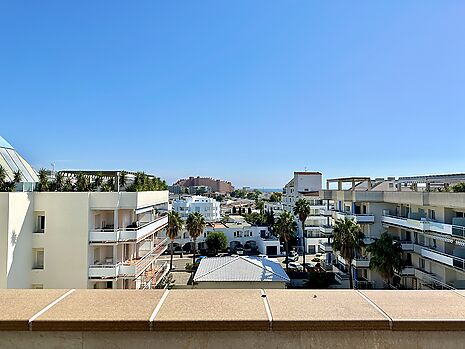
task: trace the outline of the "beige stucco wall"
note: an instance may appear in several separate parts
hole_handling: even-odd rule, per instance
[[[388,349],[395,348],[454,349],[463,347],[465,339],[465,332],[423,331],[329,331],[208,331],[188,332],[180,331],[162,332],[31,332],[22,331],[12,332],[4,331],[0,337],[0,347],[11,348],[23,348],[27,347],[40,349],[59,348],[84,348],[88,349],[99,348],[130,348],[134,347],[175,349],[182,348],[202,348],[209,349],[226,348],[256,349],[265,348],[269,349],[298,348],[327,348]]]
[[[87,288],[88,270],[88,244],[89,222],[89,193],[34,193],[34,211],[44,211],[46,217],[45,234],[33,234],[33,248],[44,248],[44,270],[31,270],[31,283],[43,284],[43,288]]]
[[[7,284],[7,288],[28,288],[31,286],[29,273],[32,266],[32,232],[34,228],[33,211],[33,193],[21,193],[9,193],[8,218],[8,239],[6,242],[8,245]]]

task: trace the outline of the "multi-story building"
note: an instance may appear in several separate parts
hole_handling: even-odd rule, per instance
[[[294,172],[293,178],[287,183],[283,189],[282,208],[292,213],[297,200],[304,198],[311,204],[311,212],[305,223],[305,232],[302,231],[301,223],[297,220],[298,226],[298,242],[296,248],[301,253],[301,246],[304,245],[307,253],[314,253],[318,252],[318,248],[321,240],[327,237],[325,230],[321,229],[327,224],[327,218],[320,211],[326,208],[320,196],[320,192],[322,188],[322,174],[319,172]],[[302,239],[306,242],[302,245]]]
[[[465,193],[447,192],[443,189],[456,182],[465,181],[465,174],[441,175],[382,179],[358,178],[341,178],[328,180],[327,190],[321,191],[322,199],[334,202],[333,219],[348,217],[359,223],[365,235],[368,244],[385,232],[391,234],[402,246],[405,268],[393,280],[396,287],[415,289],[440,289],[465,288]],[[370,256],[366,253],[356,257],[353,262],[355,283],[356,287],[383,288],[384,282],[377,272],[369,268]],[[339,255],[336,262],[343,270],[347,270],[347,264]],[[337,183],[337,190],[329,190],[330,183]],[[350,188],[344,188],[348,183]]]
[[[195,194],[197,189],[203,187],[209,192],[224,193],[230,193],[235,190],[231,182],[217,179],[202,177],[190,177],[187,179],[180,179],[171,187],[173,192],[177,194],[181,194],[185,193],[185,189],[189,189],[188,190],[190,194]]]
[[[185,220],[192,213],[197,212],[202,214],[206,221],[210,222],[220,220],[221,216],[221,211],[220,202],[216,201],[215,199],[201,196],[188,196],[178,199],[174,200],[172,206],[173,210],[180,214],[181,218]]]
[[[241,221],[235,221],[226,223],[216,222],[208,223],[202,235],[197,240],[199,250],[207,250],[208,248],[205,241],[208,235],[212,232],[220,232],[224,233],[228,241],[228,247],[231,252],[235,253],[256,254],[258,253],[273,256],[281,255],[281,250],[280,241],[270,231],[268,227],[264,226],[253,226],[248,223]],[[175,248],[181,249],[185,251],[192,249],[192,240],[185,228],[174,241]]]
[[[2,258],[0,262],[0,288],[141,288],[155,286],[166,270],[165,266],[156,259],[166,249],[167,239],[158,237],[159,232],[167,226],[167,190],[158,192],[60,192],[0,193],[0,212],[2,216],[0,228],[0,246]]]
[[[42,192],[32,191],[36,186],[38,180],[37,175],[31,166],[2,138],[0,142],[0,164],[6,172],[6,181],[12,181],[15,172],[20,171],[21,179],[16,186],[16,192],[0,192],[0,288],[146,288],[155,287],[167,271],[166,265],[158,260],[158,256],[166,250],[167,240],[158,235],[167,227],[168,191],[125,192],[117,190],[113,192]],[[117,184],[120,172],[105,171],[104,175]],[[95,174],[87,172],[88,180]],[[72,175],[68,171],[65,175]]]

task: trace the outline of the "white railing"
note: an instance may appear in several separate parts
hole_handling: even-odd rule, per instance
[[[333,218],[336,219],[346,219],[344,218],[355,220],[356,222],[361,224],[366,223],[374,223],[375,219],[373,214],[354,214],[346,212],[334,211],[333,212]]]
[[[428,220],[419,220],[389,215],[382,215],[382,222],[387,224],[391,224],[402,227],[414,229],[422,231],[429,231],[441,234],[465,238],[465,227]]]
[[[116,278],[118,265],[90,265],[88,274],[89,278]]]
[[[162,228],[168,224],[168,217],[165,215],[158,218],[150,222],[144,224],[138,227],[130,228],[104,229],[97,229],[90,231],[89,236],[89,242],[107,242],[130,241],[137,241],[141,240],[153,232]]]

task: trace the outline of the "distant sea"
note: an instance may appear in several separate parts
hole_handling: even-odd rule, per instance
[[[262,192],[267,193],[278,192],[282,192],[282,188],[254,188],[252,189],[257,189],[261,191]]]

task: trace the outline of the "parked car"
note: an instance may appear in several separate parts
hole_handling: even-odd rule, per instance
[[[299,263],[293,262],[288,263],[289,269],[291,269],[295,271],[301,271],[303,270],[303,266]]]

